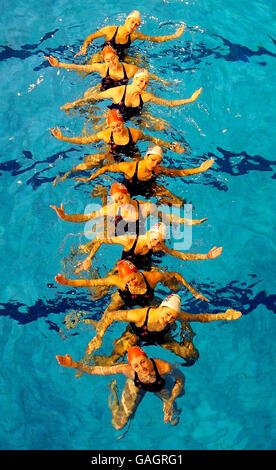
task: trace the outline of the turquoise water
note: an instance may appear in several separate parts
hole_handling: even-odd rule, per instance
[[[1,3],[1,37],[2,123],[0,177],[1,289],[0,304],[2,357],[0,397],[1,414],[0,433],[0,449],[89,449],[222,450],[275,449],[275,365],[275,239],[273,235],[276,208],[272,190],[275,177],[275,120],[274,97],[276,45],[276,10],[274,1],[245,0],[241,2],[216,0],[200,1],[138,0],[134,6],[142,12],[142,32],[155,35],[172,33],[184,21],[188,28],[180,39],[162,44],[135,42],[131,48],[130,54],[141,54],[153,72],[173,82],[171,89],[153,81],[150,87],[156,95],[171,98],[189,97],[201,85],[204,90],[198,101],[185,107],[172,109],[151,105],[151,113],[165,118],[172,126],[158,136],[188,144],[189,152],[183,156],[167,152],[165,161],[168,165],[193,167],[213,156],[216,162],[207,173],[184,180],[167,180],[168,187],[176,193],[182,193],[194,206],[194,218],[209,217],[206,223],[193,229],[192,252],[205,252],[215,245],[224,247],[222,256],[215,260],[186,262],[165,256],[161,263],[170,270],[176,270],[211,299],[211,304],[195,301],[185,290],[181,291],[183,309],[191,312],[222,311],[231,306],[245,314],[239,321],[192,325],[200,358],[193,367],[185,368],[185,394],[176,401],[182,411],[179,425],[171,428],[163,423],[161,404],[157,398],[148,394],[141,404],[124,438],[117,440],[118,434],[111,426],[107,399],[109,378],[86,376],[76,379],[73,371],[59,367],[54,355],[70,353],[75,360],[81,357],[94,331],[82,323],[72,330],[65,329],[64,318],[71,310],[85,310],[98,319],[108,302],[108,297],[93,303],[87,290],[66,288],[55,283],[54,276],[62,270],[62,260],[83,236],[66,237],[67,233],[78,234],[83,228],[60,221],[48,206],[63,202],[68,213],[82,212],[90,201],[91,186],[80,185],[71,179],[52,187],[53,178],[82,160],[84,154],[94,151],[51,138],[48,128],[59,125],[67,135],[80,135],[86,117],[66,115],[58,106],[81,96],[85,89],[98,81],[96,75],[83,79],[75,73],[51,68],[42,56],[51,54],[62,60],[71,62],[85,36],[105,24],[119,24],[129,10],[129,1],[97,1],[97,11],[93,3],[62,0],[26,3],[14,1]],[[112,265],[117,255],[107,249],[98,253],[95,261],[103,276]],[[122,330],[122,326],[113,325],[106,335],[102,351],[109,351],[111,342]],[[176,357],[160,348],[150,347],[152,354],[175,363]],[[101,43],[99,39],[90,48],[91,53],[96,51]],[[167,293],[167,289],[158,287],[157,292],[161,296]],[[125,380],[119,378],[120,391]]]

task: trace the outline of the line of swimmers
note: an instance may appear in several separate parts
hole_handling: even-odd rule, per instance
[[[241,317],[241,312],[229,309],[221,313],[207,313],[193,314],[181,310],[181,297],[176,294],[170,294],[163,300],[155,295],[156,286],[160,283],[172,290],[177,290],[183,286],[197,299],[208,302],[210,300],[195,289],[177,272],[164,271],[152,266],[152,255],[157,252],[168,254],[183,260],[200,260],[217,258],[222,252],[222,247],[213,247],[207,254],[185,253],[169,248],[165,242],[167,235],[167,223],[194,225],[203,223],[207,218],[195,220],[162,212],[157,206],[164,203],[183,204],[181,196],[172,194],[167,188],[157,183],[158,176],[183,177],[207,171],[214,163],[213,158],[204,162],[197,168],[187,169],[175,169],[162,166],[163,154],[162,146],[177,153],[184,153],[186,149],[176,142],[170,143],[146,134],[140,130],[124,125],[128,120],[141,115],[144,103],[149,102],[166,106],[179,106],[196,101],[202,91],[202,87],[193,93],[191,98],[179,100],[165,100],[145,91],[150,77],[168,83],[147,71],[127,62],[126,51],[135,39],[161,42],[180,37],[185,27],[179,28],[174,35],[153,37],[135,31],[141,23],[140,13],[134,9],[128,16],[122,26],[107,26],[88,36],[76,56],[85,54],[89,45],[95,38],[106,37],[101,54],[96,54],[87,65],[66,64],[60,62],[52,56],[46,57],[52,66],[88,73],[96,72],[102,77],[101,85],[88,90],[83,98],[61,107],[66,110],[76,106],[94,103],[98,100],[110,98],[113,102],[107,113],[107,127],[85,137],[65,137],[58,126],[50,130],[53,136],[61,140],[78,144],[88,144],[102,142],[107,146],[106,151],[86,157],[84,162],[74,167],[59,179],[64,180],[72,173],[90,169],[101,164],[102,166],[88,178],[74,178],[81,182],[88,182],[108,172],[123,174],[123,183],[114,182],[110,188],[111,204],[104,204],[107,194],[94,191],[94,195],[104,195],[101,209],[85,214],[66,214],[63,204],[50,206],[62,220],[81,223],[96,219],[108,220],[108,226],[114,229],[111,236],[106,224],[98,225],[102,229],[91,242],[80,246],[80,252],[89,254],[75,270],[75,274],[91,269],[93,256],[102,244],[115,244],[123,246],[121,258],[105,278],[70,279],[59,273],[55,278],[57,283],[74,287],[95,288],[118,288],[111,296],[111,301],[99,321],[85,318],[81,320],[95,328],[96,334],[86,346],[86,357],[79,361],[74,361],[70,355],[56,356],[59,364],[92,375],[111,375],[122,374],[127,377],[120,401],[117,394],[116,379],[111,382],[109,404],[112,414],[112,423],[115,429],[122,429],[129,421],[146,392],[154,392],[163,401],[164,422],[174,424],[178,422],[178,411],[174,400],[183,392],[184,376],[179,367],[158,358],[149,358],[141,346],[158,345],[177,355],[189,366],[195,363],[200,354],[193,344],[194,333],[190,325],[192,321],[206,322],[222,320],[232,321]],[[104,334],[113,322],[123,322],[127,324],[122,336],[115,340],[110,356],[93,354],[101,347]],[[142,158],[136,144],[139,140],[149,141],[153,144]],[[147,218],[152,215],[162,220],[146,230]],[[157,204],[132,198],[139,195],[158,198]],[[181,341],[175,339],[176,321],[181,323]],[[131,162],[122,160],[122,155],[135,159]],[[159,129],[164,128],[164,122],[154,119],[159,124]],[[148,120],[153,118],[149,115],[143,114]],[[128,363],[120,362],[126,357]]]

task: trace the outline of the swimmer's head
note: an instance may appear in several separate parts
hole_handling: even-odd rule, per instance
[[[110,127],[111,132],[115,132],[116,134],[120,134],[124,129],[124,121],[122,116],[119,111],[120,110],[114,109],[112,109],[108,111],[107,118],[107,122],[109,129]]]
[[[152,171],[162,162],[163,158],[163,152],[161,147],[156,145],[152,146],[150,146],[147,151],[145,157],[146,166],[148,170]]]
[[[127,30],[130,34],[134,32],[140,25],[141,21],[141,16],[139,12],[140,11],[134,10],[127,16],[125,23],[125,26]]]
[[[176,320],[181,309],[181,300],[179,295],[175,294],[170,294],[172,295],[167,296],[162,302],[159,307],[160,311],[160,319],[162,323],[166,325],[167,324],[174,323]]]
[[[102,52],[102,56],[104,61],[108,67],[114,68],[118,66],[119,62],[119,58],[117,53],[111,46],[107,46],[103,48]]]
[[[152,248],[153,248],[157,246],[157,245],[165,240],[167,236],[167,229],[166,225],[162,222],[159,222],[152,226],[148,232],[149,237],[149,241],[148,243],[151,249]]]
[[[123,281],[127,284],[130,289],[140,288],[145,286],[145,281],[142,273],[138,271],[138,270],[134,264],[127,260],[122,260],[117,263],[118,271],[119,275]]]
[[[110,194],[115,203],[119,205],[126,204],[129,202],[130,195],[125,185],[116,182],[114,183],[113,183],[110,190]]]
[[[138,70],[133,77],[133,80],[132,85],[136,88],[138,92],[140,92],[144,91],[147,87],[149,80],[149,71],[148,73],[147,69],[138,69]]]
[[[147,376],[150,371],[152,367],[152,364],[150,360],[144,350],[137,346],[133,346],[128,349],[128,363],[134,371],[138,373],[140,377]]]

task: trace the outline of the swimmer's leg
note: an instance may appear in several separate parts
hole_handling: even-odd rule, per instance
[[[127,424],[130,417],[134,417],[135,412],[145,393],[137,388],[134,383],[131,379],[127,378],[122,394],[120,402],[117,395],[116,380],[113,380],[110,385],[110,389],[111,391],[109,399],[109,407],[112,413],[112,423],[113,427],[117,430],[121,429]]]
[[[196,362],[199,357],[199,353],[192,343],[192,339],[185,339],[180,343],[174,340],[170,334],[169,334],[164,337],[164,339],[160,346],[172,352],[186,361],[184,365],[188,366],[192,365]]]

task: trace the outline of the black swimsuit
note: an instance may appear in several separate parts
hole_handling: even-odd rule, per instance
[[[146,285],[146,292],[143,294],[132,294],[129,290],[127,284],[124,290],[118,289],[118,292],[121,298],[124,302],[126,307],[131,307],[135,305],[138,305],[142,307],[148,306],[154,295],[154,290],[150,285],[143,273],[140,273],[143,275]]]
[[[122,44],[116,43],[116,38],[119,27],[118,26],[113,36],[110,40],[105,42],[102,46],[102,49],[107,46],[111,46],[117,53],[120,61],[122,61],[124,58],[126,54],[126,49],[128,49],[130,47],[131,43],[131,38],[129,33],[128,41],[126,43]]]
[[[135,155],[138,150],[134,143],[133,138],[131,132],[129,128],[127,128],[129,136],[129,140],[127,144],[121,145],[114,142],[113,132],[111,132],[110,139],[108,143],[110,150],[110,152],[114,155],[114,159],[117,161],[121,160],[120,159],[120,154],[122,154],[130,157]]]
[[[145,383],[141,381],[140,380],[137,373],[136,371],[134,381],[136,387],[146,392],[156,392],[161,391],[163,387],[164,389],[165,380],[160,375],[157,368],[155,361],[152,359],[150,359],[152,362],[154,369],[156,377],[156,378],[155,382],[151,383]]]
[[[121,259],[128,260],[139,270],[149,271],[151,267],[153,250],[151,248],[146,254],[140,255],[142,254],[135,254],[135,250],[138,240],[138,234],[131,248],[127,251],[123,250],[122,254]]]
[[[128,106],[125,104],[126,90],[127,86],[126,84],[122,99],[119,103],[114,103],[107,108],[111,109],[118,109],[123,118],[125,122],[131,118],[131,117],[136,116],[140,114],[143,107],[144,102],[143,104],[142,96],[140,94],[140,102],[138,106]]]
[[[129,80],[128,76],[127,76],[125,68],[123,64],[122,63],[124,75],[125,76],[121,79],[113,79],[109,74],[109,67],[107,70],[106,76],[102,79],[101,83],[101,87],[100,91],[104,91],[110,88],[113,88],[118,86],[127,85]]]
[[[145,234],[146,232],[146,218],[144,218],[140,209],[140,205],[138,201],[135,202],[137,202],[138,214],[138,218],[136,221],[126,222],[123,218],[121,214],[121,207],[119,207],[118,213],[115,217],[114,223],[115,225],[115,236],[117,236],[124,235],[127,231],[129,235],[136,235],[138,238],[139,234]],[[120,223],[122,223],[123,227],[118,228]]]
[[[153,196],[153,188],[156,182],[156,180],[157,176],[153,173],[153,174],[149,180],[139,180],[138,175],[138,167],[139,161],[137,161],[137,162],[134,174],[131,178],[127,178],[125,177],[122,183],[126,186],[131,197],[134,196],[138,195],[142,195],[146,197],[150,197]]]
[[[163,330],[157,332],[155,331],[149,331],[148,326],[148,320],[150,308],[150,306],[147,311],[146,318],[144,323],[141,327],[137,327],[136,324],[131,322],[130,325],[131,330],[134,334],[138,336],[139,340],[146,343],[148,345],[158,344],[162,344],[164,337],[170,330],[170,324],[167,324]]]

